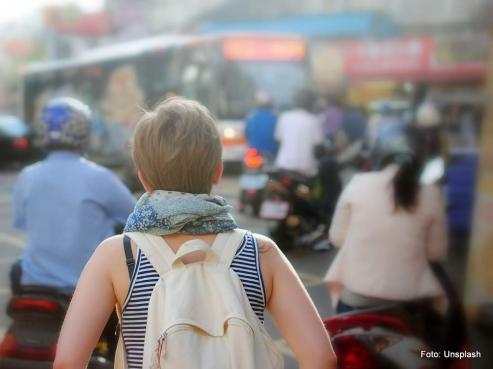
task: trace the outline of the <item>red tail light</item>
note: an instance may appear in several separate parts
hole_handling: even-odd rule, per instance
[[[9,311],[30,310],[41,310],[49,312],[59,312],[60,308],[59,304],[51,300],[35,299],[27,297],[19,297],[13,298],[10,302],[9,307]]]
[[[405,335],[411,334],[411,330],[408,325],[401,320],[395,317],[376,314],[353,314],[349,315],[342,315],[333,317],[324,321],[325,326],[330,335],[334,335],[350,328],[360,327],[366,330],[369,330],[376,326],[385,327]]]
[[[5,336],[3,340],[0,344],[0,357],[7,358],[14,358],[30,360],[41,361],[53,361],[55,357],[56,349],[56,342],[46,347],[38,348],[40,347],[28,347],[19,345],[14,334],[10,333]]]
[[[289,187],[291,186],[293,182],[292,179],[286,176],[285,176],[281,178],[280,182],[285,186]]]
[[[15,138],[12,142],[14,148],[21,150],[25,150],[28,148],[29,144],[29,142],[27,138]]]
[[[263,158],[258,152],[255,148],[248,148],[246,152],[244,159],[244,163],[247,168],[250,169],[257,169],[263,166]]]
[[[338,367],[341,369],[377,369],[378,367],[375,359],[366,346],[355,337],[353,336],[343,336],[335,339],[333,343],[334,349],[336,353],[338,362]]]

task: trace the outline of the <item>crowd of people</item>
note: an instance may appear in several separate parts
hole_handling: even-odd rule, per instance
[[[342,166],[353,163],[363,150],[367,151],[373,161],[378,160],[379,153],[390,141],[402,139],[406,131],[413,130],[416,137],[416,149],[423,160],[443,154],[442,118],[439,110],[431,100],[424,100],[414,112],[406,109],[392,107],[391,100],[382,100],[371,118],[363,107],[344,102],[342,97],[320,98],[312,90],[299,90],[295,95],[292,109],[278,114],[275,110],[275,101],[267,92],[258,92],[257,97],[257,106],[247,118],[245,126],[245,136],[249,147],[254,148],[268,159],[272,160],[279,170],[295,170],[311,178],[320,174],[315,153],[317,145],[329,141],[337,155],[337,160]]]
[[[263,132],[280,145],[275,162],[278,169],[297,171],[309,177],[327,178],[320,183],[334,191],[334,176],[346,184],[341,194],[337,192],[325,206],[335,213],[326,214],[330,226],[329,237],[332,244],[340,249],[325,278],[330,290],[334,307],[338,313],[399,302],[424,302],[431,321],[436,321],[435,309],[445,310],[444,291],[431,271],[430,262],[445,260],[448,248],[447,229],[443,196],[438,186],[420,184],[424,163],[431,158],[442,155],[441,115],[432,101],[424,101],[414,113],[393,109],[389,103],[383,101],[370,125],[364,110],[343,104],[335,99],[329,99],[325,107],[317,110],[316,96],[309,91],[302,91],[297,95],[295,109],[280,114],[275,128]],[[316,147],[327,140],[332,146],[336,168],[317,164]],[[358,173],[362,168],[351,167],[364,149],[367,153],[370,173]],[[261,124],[254,113],[247,121],[247,137],[249,144],[256,145],[249,127]]]
[[[54,369],[85,368],[95,344],[115,306],[121,321],[122,360],[126,368],[138,369],[170,359],[161,351],[164,344],[172,352],[183,352],[184,346],[195,344],[190,360],[217,360],[217,368],[230,367],[220,357],[250,362],[252,367],[281,368],[280,355],[263,332],[264,311],[269,311],[302,368],[336,368],[336,361],[328,334],[308,294],[290,263],[274,243],[266,237],[239,229],[224,199],[211,195],[212,185],[220,180],[223,171],[221,141],[214,120],[205,106],[182,98],[169,98],[139,120],[132,141],[132,154],[139,178],[146,192],[137,202],[117,177],[108,170],[82,158],[90,136],[91,115],[89,109],[79,101],[64,98],[51,101],[44,107],[39,132],[50,152],[46,159],[20,172],[13,196],[14,226],[27,231],[28,241],[20,261],[11,270],[12,293],[19,293],[26,284],[76,288],[60,337]],[[330,239],[340,250],[325,279],[331,290],[333,303],[339,313],[392,302],[423,301],[443,309],[443,291],[430,271],[429,260],[444,260],[448,251],[443,203],[437,187],[421,185],[419,179],[425,154],[434,156],[439,145],[435,130],[437,118],[429,104],[408,121],[385,106],[371,130],[363,110],[332,99],[321,109],[316,95],[307,89],[296,94],[293,109],[276,115],[273,98],[264,92],[257,95],[257,107],[246,120],[245,133],[248,143],[281,169],[299,172],[310,178],[325,177],[314,148],[329,141],[339,166],[350,165],[369,144],[375,171],[354,176],[345,187],[340,197],[333,196],[331,207],[335,210],[330,230]],[[412,132],[413,119],[431,122],[421,133]],[[169,331],[175,324],[187,325],[181,339]],[[214,336],[227,337],[221,345],[209,343]],[[253,331],[253,341],[245,338],[244,325]],[[124,234],[115,234],[118,223],[125,226]],[[171,313],[159,318],[159,308]]]

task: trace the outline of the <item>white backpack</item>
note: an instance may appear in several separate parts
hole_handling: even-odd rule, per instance
[[[196,239],[185,242],[175,254],[162,237],[137,232],[127,233],[136,243],[149,260],[160,276],[149,301],[143,361],[143,369],[279,369],[284,367],[283,358],[253,310],[238,275],[229,267],[246,232],[242,229],[231,232],[218,234],[214,243],[211,247],[201,240]],[[182,263],[181,257],[196,251],[206,252],[204,261],[187,264]]]

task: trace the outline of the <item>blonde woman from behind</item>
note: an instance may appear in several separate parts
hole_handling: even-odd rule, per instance
[[[133,145],[133,155],[140,179],[146,191],[127,221],[125,234],[107,239],[99,246],[83,272],[61,331],[54,369],[84,369],[106,321],[116,304],[122,323],[123,348],[127,369],[188,367],[199,368],[278,368],[282,363],[263,326],[264,310],[268,311],[297,359],[301,369],[332,369],[336,367],[335,356],[327,333],[314,305],[290,263],[270,239],[239,229],[229,212],[231,208],[219,197],[210,195],[213,184],[219,182],[222,172],[220,136],[208,110],[198,103],[175,97],[162,103],[152,112],[145,114],[136,127]],[[136,264],[130,279],[123,244],[129,240]]]

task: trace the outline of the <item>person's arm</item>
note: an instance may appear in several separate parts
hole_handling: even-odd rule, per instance
[[[112,219],[121,224],[125,224],[129,215],[134,209],[136,200],[129,190],[116,175],[108,171],[106,172],[104,177],[101,181],[102,183],[96,191],[100,191],[101,201],[104,208],[107,213]]]
[[[98,247],[82,272],[63,324],[57,346],[56,356],[53,369],[85,369],[110,315],[115,307],[116,299],[111,278],[110,266],[113,265],[110,261],[115,259],[114,244],[122,241],[114,241],[118,238],[114,237],[104,241]]]
[[[351,216],[351,204],[349,199],[350,195],[351,188],[355,179],[354,177],[340,195],[332,220],[329,232],[329,238],[332,244],[337,247],[341,247],[345,241],[348,230],[349,225]]]
[[[314,130],[313,141],[313,145],[315,146],[319,144],[324,143],[323,142],[325,138],[324,124],[322,115],[318,115],[320,116],[315,116],[316,118],[316,122]]]
[[[336,369],[336,357],[331,344],[329,336],[317,311],[311,299],[294,269],[288,260],[272,241],[262,237],[259,241],[261,256],[261,268],[265,271],[264,280],[270,285],[270,295],[266,296],[267,308],[280,332],[297,359],[300,369]]]
[[[283,121],[283,115],[281,114],[278,119],[275,127],[274,136],[275,140],[279,143],[281,143],[282,139]]]
[[[338,159],[337,159],[340,164],[345,164],[349,163],[355,159],[361,152],[362,151],[364,142],[363,139],[357,139],[351,143],[338,155]]]
[[[27,227],[26,221],[25,202],[25,172],[21,172],[18,177],[15,183],[13,188],[12,201],[12,211],[13,227],[20,230],[25,230]]]
[[[246,140],[249,146],[250,146],[252,134],[251,133],[252,115],[249,115],[246,120],[245,124],[245,128],[244,133]]]
[[[431,214],[427,240],[427,256],[430,261],[442,261],[447,258],[448,248],[447,226],[446,221],[445,208],[442,194],[439,188],[435,186],[429,186],[425,188],[427,192],[426,202],[431,208]]]

